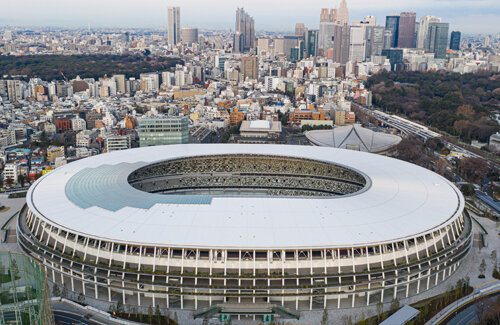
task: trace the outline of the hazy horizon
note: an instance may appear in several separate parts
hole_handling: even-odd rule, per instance
[[[209,3],[199,0],[186,1],[176,0],[171,1],[149,0],[141,2],[126,0],[89,0],[78,3],[60,0],[47,0],[43,2],[32,0],[20,2],[9,2],[2,4],[0,15],[0,25],[20,26],[61,27],[82,28],[90,25],[95,28],[167,28],[167,6],[181,6],[181,25],[209,29],[234,29],[235,9],[244,6],[248,13],[254,17],[257,31],[293,31],[296,22],[301,22],[311,29],[318,29],[320,9],[324,7],[337,7],[341,0],[326,2],[328,1],[310,0],[307,6],[296,0],[289,0],[285,9],[276,1],[255,0],[251,1],[237,0],[217,0]],[[500,33],[500,0],[420,0],[416,3],[409,0],[387,0],[382,3],[366,0],[347,0],[351,20],[357,20],[369,15],[376,16],[378,25],[385,25],[385,15],[407,11],[416,11],[417,19],[425,15],[434,15],[450,23],[450,30],[458,30],[467,34],[491,34]]]

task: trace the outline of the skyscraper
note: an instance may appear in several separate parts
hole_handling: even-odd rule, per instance
[[[397,46],[400,48],[415,48],[415,30],[416,16],[415,12],[401,12],[399,20],[398,37],[398,41]]]
[[[453,50],[460,50],[461,32],[459,31],[452,31],[451,34],[450,45],[450,49]]]
[[[425,44],[425,39],[427,38],[428,30],[429,23],[434,22],[441,22],[441,19],[433,16],[428,15],[428,16],[421,17],[419,24],[419,27],[417,35],[417,45],[416,43],[417,48],[424,48]]]
[[[258,77],[258,62],[257,57],[243,57],[241,63],[242,73],[244,77],[245,80],[247,78],[252,79],[257,79]]]
[[[435,53],[435,58],[443,59],[446,58],[446,51],[448,44],[448,39],[449,23],[441,23],[433,22],[429,24],[428,31],[428,35],[425,48],[431,52]]]
[[[387,47],[385,48],[394,48],[398,46],[399,25],[400,16],[395,15],[391,15],[386,17],[386,24],[385,29],[391,33],[390,36],[390,41]]]
[[[366,48],[365,37],[365,26],[350,26],[350,31],[349,54],[349,61],[356,62],[361,62],[365,60],[365,52]]]
[[[184,27],[186,28],[182,28],[182,39],[183,43],[190,45],[190,44],[197,43],[198,41],[198,29],[196,28],[188,27]]]
[[[236,12],[235,34],[239,32],[242,36],[242,52],[250,51],[249,50],[254,47],[255,43],[255,34],[254,19],[249,15],[245,12],[243,8],[238,8]]]
[[[349,16],[346,0],[342,0],[338,9],[337,14],[337,21],[338,21],[340,25],[348,25],[349,23]]]
[[[373,56],[380,56],[384,45],[384,27],[380,26],[368,26],[364,28],[366,33],[365,37],[366,47],[365,58],[369,58]]]
[[[180,42],[181,31],[180,24],[180,7],[168,7],[168,44],[173,45],[175,45]]]
[[[309,31],[308,32],[306,50],[307,48],[307,56],[309,57],[318,55],[318,31],[316,30],[311,30]]]

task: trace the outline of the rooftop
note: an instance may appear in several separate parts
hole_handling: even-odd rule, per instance
[[[49,223],[86,236],[123,242],[164,245],[173,247],[242,248],[295,248],[338,247],[388,242],[398,238],[411,238],[452,222],[463,210],[463,197],[453,184],[433,172],[396,159],[355,151],[307,146],[273,145],[189,144],[148,147],[109,153],[73,162],[45,175],[30,188],[27,198],[28,208]],[[269,155],[313,159],[346,167],[364,174],[371,184],[366,190],[354,195],[326,197],[257,197],[194,195],[164,195],[144,192],[131,187],[126,177],[138,168],[162,161],[196,156],[233,155]]]

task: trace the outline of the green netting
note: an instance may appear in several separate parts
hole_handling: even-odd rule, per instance
[[[54,324],[54,318],[50,307],[48,287],[44,271],[37,262],[25,255],[17,254],[9,252],[0,252],[0,324]]]

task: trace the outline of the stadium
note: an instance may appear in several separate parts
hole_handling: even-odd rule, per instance
[[[312,146],[217,144],[201,145],[192,144],[141,148],[104,154],[73,162],[45,175],[30,188],[18,222],[18,242],[25,252],[42,263],[50,280],[98,301],[141,307],[179,308],[193,311],[194,318],[218,313],[247,314],[279,314],[296,318],[302,310],[364,306],[412,296],[439,285],[459,267],[472,246],[472,223],[464,211],[464,198],[453,184],[433,172],[399,160],[363,152]]]

